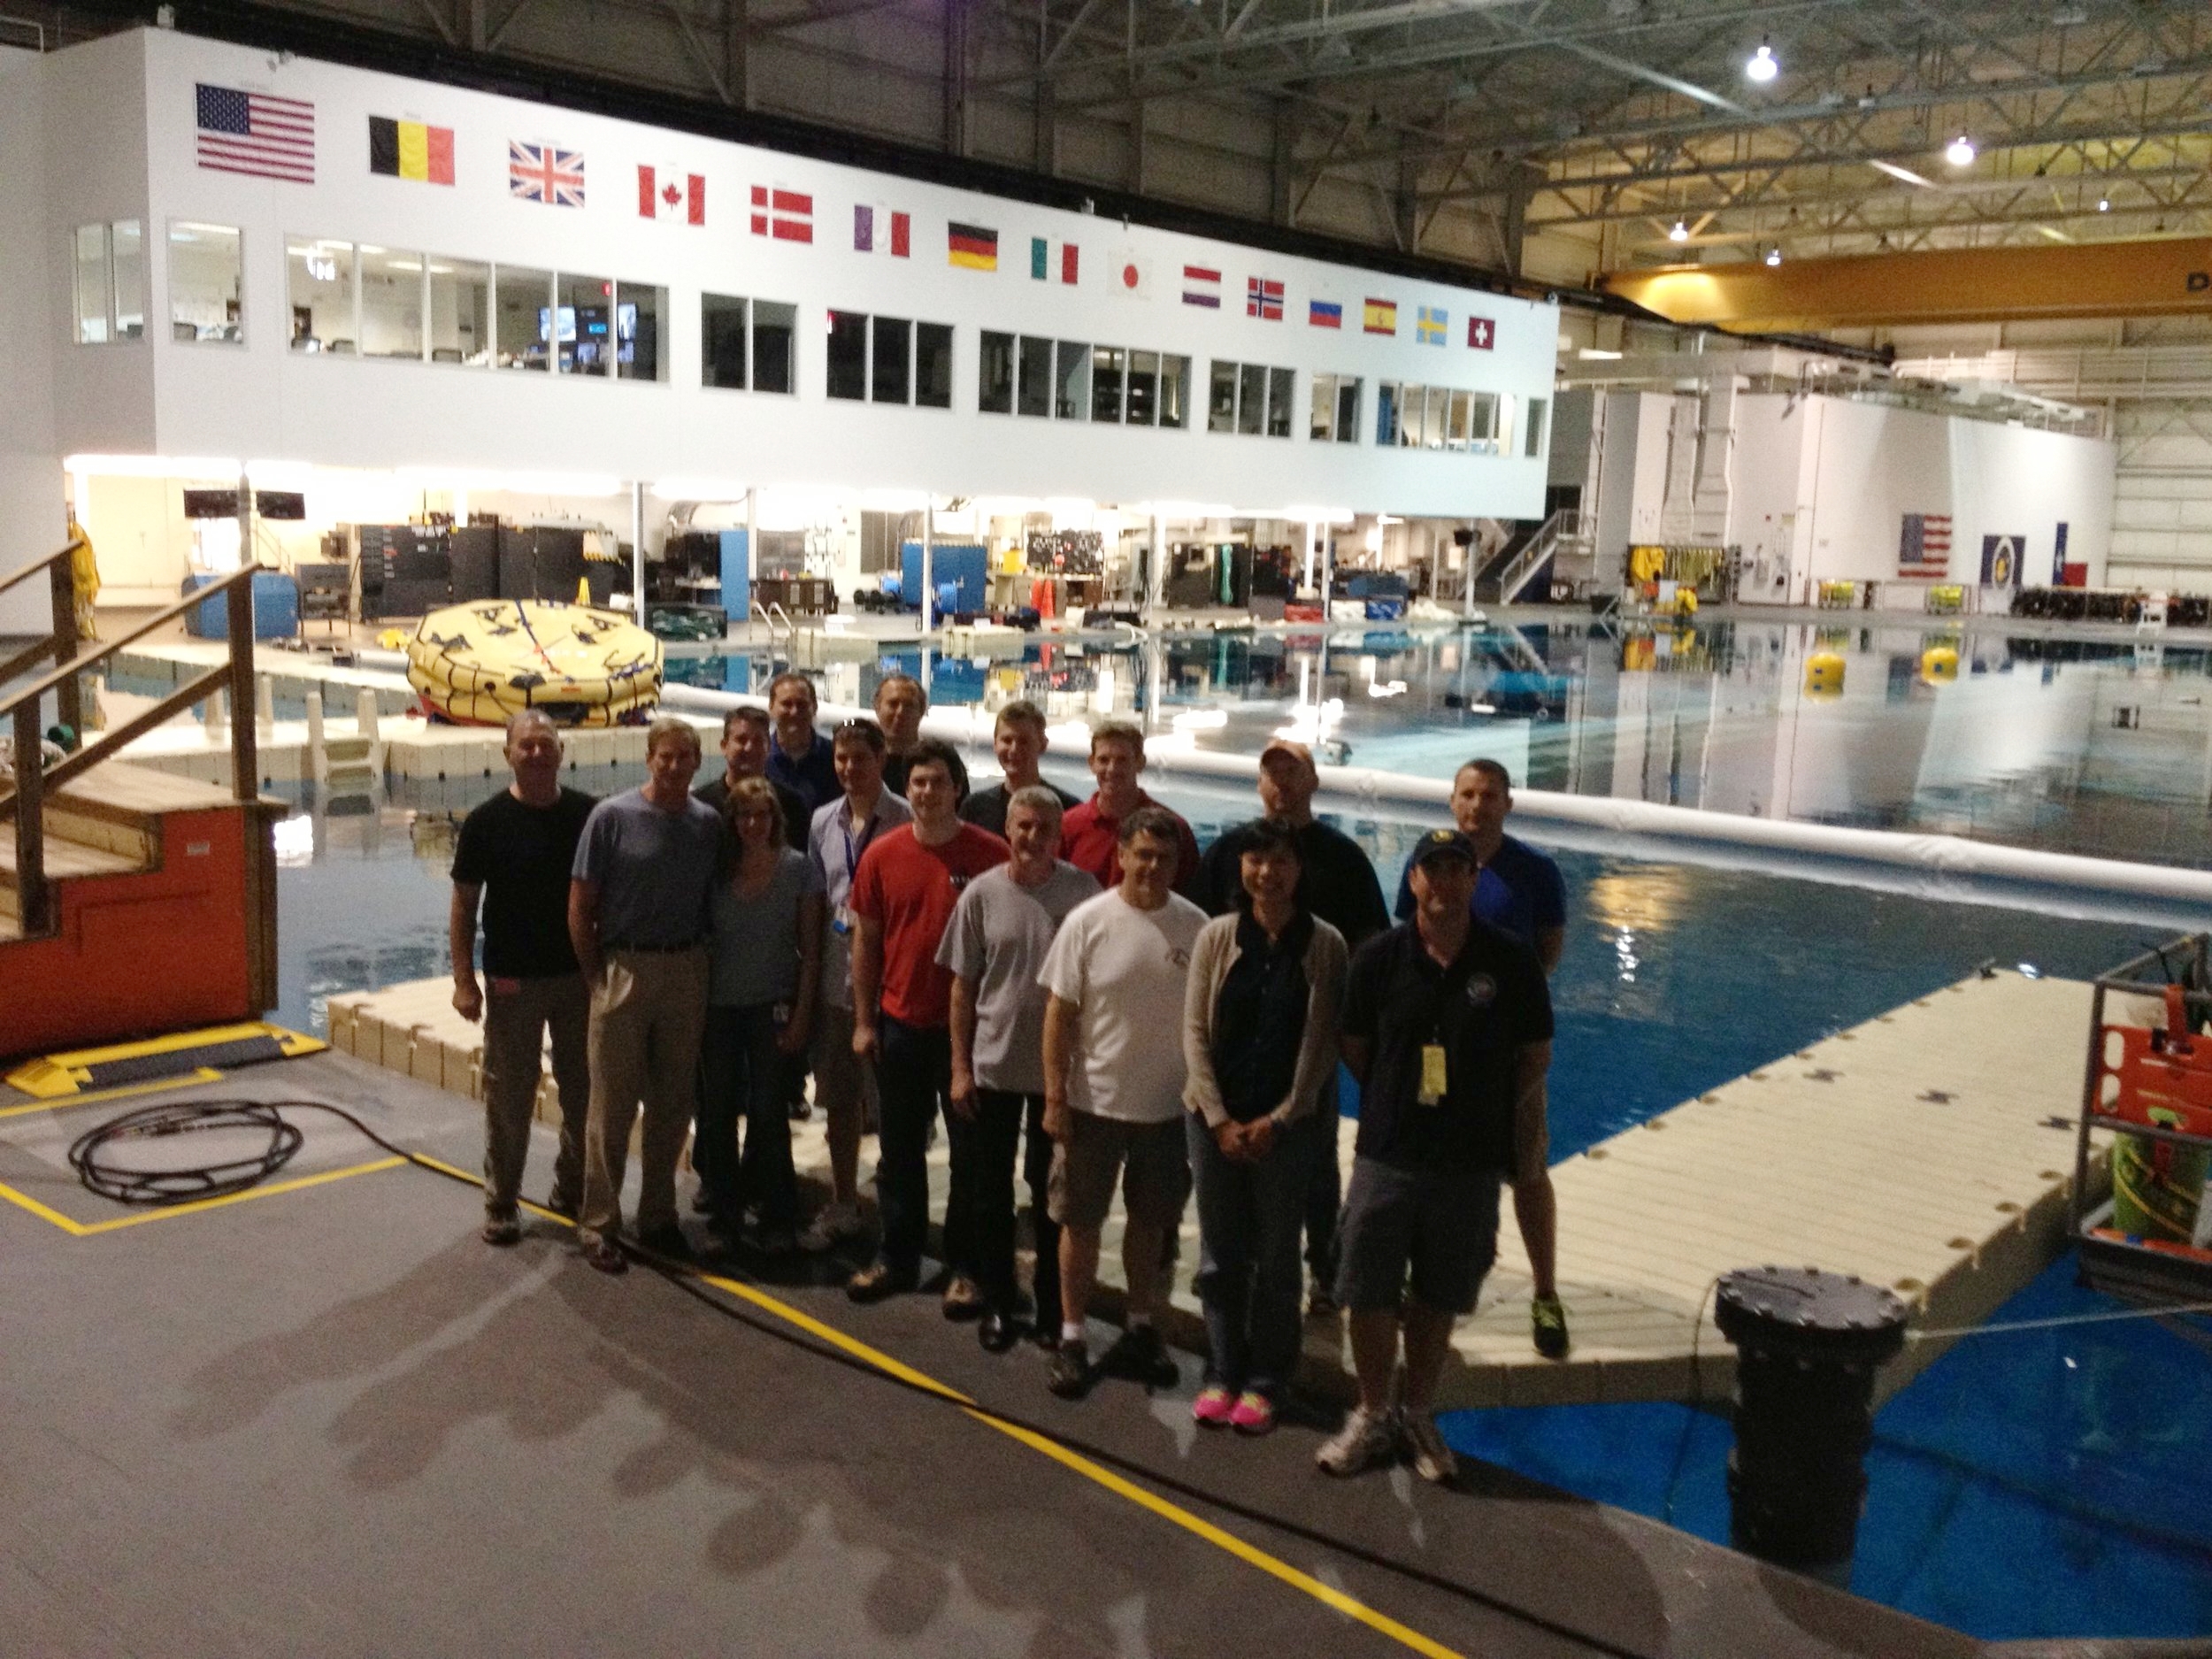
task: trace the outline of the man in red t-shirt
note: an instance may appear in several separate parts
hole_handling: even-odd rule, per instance
[[[941,741],[925,739],[911,751],[906,793],[914,820],[876,839],[859,861],[848,902],[856,920],[853,953],[854,1052],[876,1063],[880,1105],[878,1191],[882,1232],[881,1254],[848,1283],[848,1294],[855,1302],[870,1302],[918,1285],[928,1208],[926,1159],[929,1133],[941,1107],[945,1112],[953,1165],[944,1232],[950,1279],[944,1298],[948,1317],[973,1319],[982,1312],[969,1215],[970,1124],[950,1109],[949,1008],[952,975],[935,960],[956,901],[970,880],[1010,858],[1003,840],[958,818],[955,753]]]
[[[1149,807],[1166,811],[1176,826],[1179,847],[1178,872],[1173,890],[1193,899],[1202,873],[1199,850],[1191,827],[1179,815],[1162,807],[1140,787],[1138,780],[1146,764],[1143,731],[1130,721],[1106,721],[1093,730],[1088,764],[1098,788],[1091,800],[1070,809],[1064,817],[1061,856],[1110,888],[1123,879],[1118,855],[1120,822],[1140,808]]]

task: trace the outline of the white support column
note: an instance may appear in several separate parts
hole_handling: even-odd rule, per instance
[[[1309,519],[1305,524],[1302,574],[1301,593],[1311,590],[1314,585],[1317,557],[1317,542],[1320,531],[1318,521]]]
[[[265,744],[273,744],[274,741],[275,707],[273,678],[265,673],[256,675],[256,720],[258,741]]]
[[[328,762],[323,697],[320,687],[310,685],[305,695],[305,712],[310,778],[319,788],[328,783]]]
[[[1471,539],[1463,552],[1463,618],[1471,621],[1476,614],[1473,585],[1478,565],[1478,550],[1479,543],[1478,526],[1471,520],[1468,526]]]
[[[932,631],[934,597],[933,591],[933,495],[926,497],[922,523],[919,610],[920,633],[925,639]]]
[[[644,501],[645,487],[642,481],[634,480],[632,485],[633,579],[633,596],[635,618],[641,627],[646,623],[646,602],[644,531]]]
[[[749,626],[750,618],[749,597],[751,587],[761,567],[757,524],[757,488],[749,484],[745,491],[746,574],[749,603],[734,619],[740,626]],[[730,595],[726,585],[722,593],[726,621],[729,616]]]
[[[1150,551],[1144,610],[1145,621],[1150,625],[1155,612],[1164,604],[1165,575],[1169,554],[1166,541],[1164,518],[1156,508],[1150,518]]]

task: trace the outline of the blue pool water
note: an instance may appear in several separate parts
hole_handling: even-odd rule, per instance
[[[2133,1324],[1972,1339],[1931,1367],[1881,1413],[1855,1585],[1860,1593],[1983,1636],[2177,1634],[2212,1629],[2212,1339]],[[2154,930],[1704,867],[1559,851],[1571,905],[1567,951],[1553,983],[1558,1025],[1552,1110],[1555,1156],[1564,1156],[1769,1060],[1969,974],[1985,961],[2085,978],[2152,943]],[[296,812],[280,833],[281,1019],[319,1030],[328,994],[443,974],[450,835],[456,817],[490,788],[473,781],[417,790],[409,807]],[[1571,1490],[1726,1540],[1726,1423],[1709,1414],[1658,1405],[1455,1413],[1447,1432],[1462,1450]],[[2112,1306],[2074,1286],[2062,1262],[2001,1311],[2001,1322]],[[1340,818],[1393,887],[1418,824]],[[1241,807],[1169,787],[1158,792],[1209,837]],[[612,770],[578,781],[600,791],[635,781]]]

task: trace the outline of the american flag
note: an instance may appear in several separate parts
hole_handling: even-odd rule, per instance
[[[196,83],[196,159],[202,168],[313,184],[315,176],[315,115],[312,103],[203,83]]]
[[[510,197],[559,206],[580,208],[585,205],[585,161],[582,152],[510,140]]]
[[[1284,314],[1285,284],[1280,280],[1255,276],[1248,279],[1247,316],[1272,320],[1282,320]]]
[[[1901,579],[1939,580],[1947,576],[1952,537],[1952,516],[1909,513],[1903,515],[1898,572]]]

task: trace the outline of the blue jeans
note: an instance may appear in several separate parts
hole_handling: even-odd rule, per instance
[[[788,1114],[782,1087],[787,1061],[776,1050],[777,1025],[772,1004],[749,1006],[712,1005],[708,1008],[701,1056],[702,1079],[696,1117],[694,1164],[722,1227],[734,1233],[748,1203],[757,1204],[765,1230],[795,1227],[798,1210]],[[739,1119],[745,1124],[742,1157],[739,1156]]]
[[[945,1260],[956,1272],[973,1278],[977,1272],[972,1231],[971,1125],[949,1110],[950,1050],[949,1028],[910,1026],[887,1015],[880,1018],[877,1072],[880,1100],[877,1186],[882,1234],[882,1259],[902,1278],[918,1273],[926,1242],[929,1202],[927,1158],[930,1127],[941,1113],[946,1122],[951,1174],[943,1232]]]
[[[1256,1164],[1232,1160],[1222,1155],[1203,1119],[1190,1115],[1186,1128],[1197,1202],[1201,1248],[1196,1286],[1203,1304],[1210,1350],[1205,1380],[1240,1392],[1252,1390],[1279,1400],[1294,1374],[1300,1349],[1302,1271],[1298,1241],[1315,1162],[1332,1122],[1311,1117],[1279,1133],[1268,1156]]]

